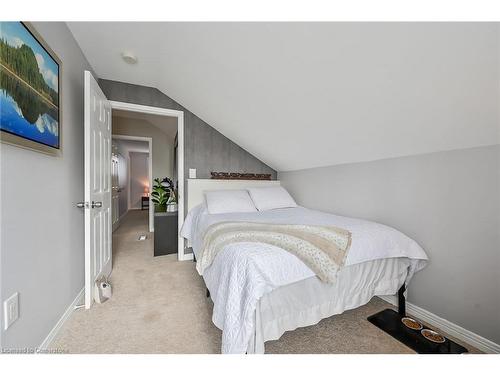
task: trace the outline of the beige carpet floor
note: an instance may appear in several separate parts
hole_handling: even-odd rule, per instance
[[[205,297],[204,283],[197,273],[193,262],[178,262],[175,255],[153,257],[153,234],[147,232],[147,211],[130,211],[113,235],[113,270],[111,280],[113,287],[113,298],[101,305],[96,304],[89,310],[76,310],[65,324],[50,347],[73,353],[220,353],[221,332],[211,322],[212,301]],[[314,326],[301,328],[284,334],[279,340],[266,343],[266,353],[412,353],[414,352],[368,322],[366,317],[391,305],[375,297],[367,305],[324,320]],[[146,241],[137,241],[140,234],[147,234]],[[468,346],[473,353],[478,351]]]

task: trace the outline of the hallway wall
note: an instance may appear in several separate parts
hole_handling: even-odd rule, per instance
[[[152,150],[153,158],[152,162],[153,174],[153,179],[156,178],[173,177],[173,167],[174,139],[171,138],[157,127],[145,120],[113,116],[113,121],[112,130],[114,135],[122,135],[148,137],[152,138]]]
[[[149,159],[149,154],[145,153],[131,152],[129,153],[130,163],[130,209],[134,209],[141,208],[141,201],[144,191],[145,187],[149,187],[148,165]]]
[[[120,218],[128,211],[128,158],[119,153],[118,158],[118,180],[120,189],[118,201],[118,214]]]

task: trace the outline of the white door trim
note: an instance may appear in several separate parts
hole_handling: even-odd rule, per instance
[[[158,115],[162,116],[177,117],[178,155],[177,161],[178,181],[178,212],[178,260],[189,260],[193,259],[193,254],[184,254],[184,240],[180,234],[181,229],[185,218],[184,197],[185,188],[184,187],[184,112],[182,111],[163,108],[115,101],[110,101],[112,109],[143,113]]]
[[[152,137],[134,136],[112,134],[112,139],[128,140],[137,141],[141,141],[148,142],[148,150],[149,155],[148,166],[148,177],[150,193],[153,185],[152,176],[152,159],[153,155],[152,144]],[[130,193],[130,152],[143,152],[141,151],[128,150],[127,157],[128,178],[127,181],[127,210],[131,210]],[[152,204],[150,199],[149,208],[149,217],[148,221],[149,231],[152,232],[154,231],[154,212]]]

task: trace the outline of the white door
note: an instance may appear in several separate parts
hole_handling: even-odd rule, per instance
[[[112,266],[112,233],[111,192],[111,106],[92,75],[89,71],[85,71],[85,120],[84,124],[85,186],[85,308],[90,308],[94,300],[94,285],[96,280],[101,277],[110,275]]]

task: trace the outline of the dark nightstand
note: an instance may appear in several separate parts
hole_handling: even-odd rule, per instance
[[[147,196],[142,196],[141,199],[141,210],[144,210],[145,208],[149,208],[149,197]]]
[[[157,256],[177,253],[178,249],[178,212],[159,212],[154,214],[154,256]]]

